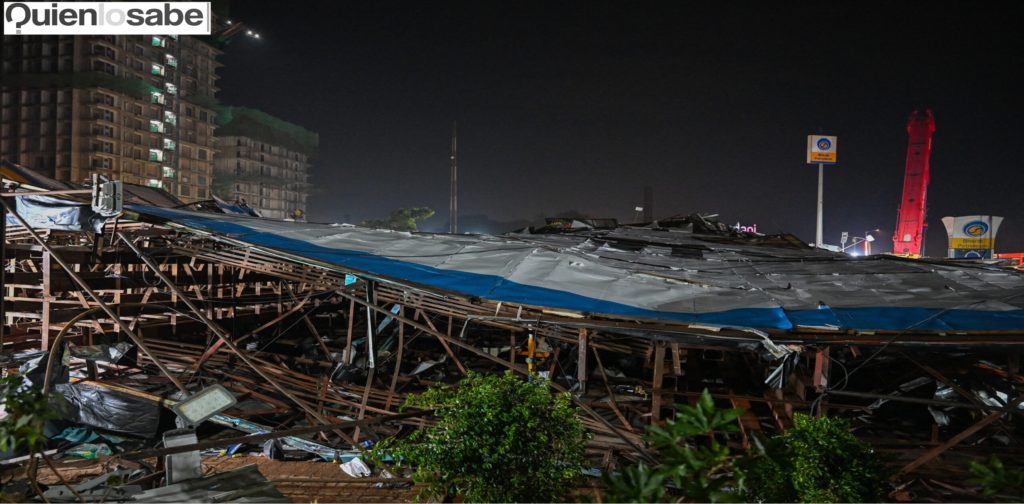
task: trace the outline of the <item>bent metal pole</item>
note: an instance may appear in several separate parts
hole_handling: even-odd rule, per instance
[[[41,247],[50,254],[53,260],[57,262],[69,277],[91,298],[96,302],[99,306],[156,366],[180,391],[187,393],[186,389],[172,373],[148,348],[143,341],[141,336],[137,334],[105,303],[99,297],[84,281],[42,238],[7,202],[0,198],[0,203],[30,234]]]
[[[324,423],[329,422],[322,415],[286,389],[249,359],[230,339],[226,331],[206,316],[201,309],[194,304],[160,269],[158,265],[135,244],[122,233],[118,231],[117,235],[152,271],[168,288],[178,296],[201,322],[207,326],[223,343],[231,351],[237,355],[247,366],[281,393],[311,416]],[[333,432],[354,445],[356,441],[339,430]]]

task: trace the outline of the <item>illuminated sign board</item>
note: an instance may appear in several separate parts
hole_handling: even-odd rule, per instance
[[[807,164],[837,164],[837,136],[809,135],[807,143]]]

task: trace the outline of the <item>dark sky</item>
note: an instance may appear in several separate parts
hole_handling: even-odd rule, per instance
[[[529,219],[570,209],[629,220],[646,184],[655,187],[657,216],[716,211],[725,221],[757,225],[761,232],[787,231],[814,240],[816,168],[805,164],[806,135],[821,132],[838,135],[840,165],[826,169],[825,241],[838,243],[840,231],[884,230],[876,249],[889,250],[900,197],[907,141],[905,123],[913,108],[932,107],[936,118],[929,205],[928,251],[938,256],[946,246],[941,216],[979,213],[1005,216],[998,249],[1024,250],[1024,212],[1021,207],[1022,33],[1016,18],[993,5],[962,3],[952,9],[925,2],[764,2],[751,6],[714,2],[488,1],[462,2],[232,2],[231,15],[261,32],[261,42],[236,37],[222,58],[221,101],[255,107],[319,132],[322,152],[314,167],[310,217],[321,222],[381,217],[396,207],[428,205],[439,212],[425,227],[442,228],[447,220],[449,140],[452,120],[459,120],[461,215],[484,214],[496,221]]]

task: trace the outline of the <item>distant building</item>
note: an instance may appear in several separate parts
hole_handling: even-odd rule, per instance
[[[0,157],[28,167],[55,179],[80,183],[96,173],[127,182],[163,188],[187,202],[210,198],[213,166],[216,88],[219,49],[194,37],[155,36],[4,36],[2,57],[2,130],[0,134]]]
[[[257,110],[239,107],[222,108],[217,133],[217,153],[215,157],[214,189],[217,196],[229,201],[243,201],[267,218],[305,220],[309,187],[310,158],[315,155],[318,144],[318,135],[299,126],[279,119]]]

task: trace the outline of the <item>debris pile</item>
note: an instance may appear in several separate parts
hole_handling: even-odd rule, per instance
[[[731,443],[748,447],[755,437],[786,430],[795,411],[851,418],[861,438],[893,454],[901,468],[901,496],[926,492],[961,499],[972,497],[958,482],[968,462],[997,453],[1020,463],[1022,399],[1019,350],[1024,346],[1024,275],[996,267],[882,257],[858,258],[809,248],[792,236],[739,233],[701,214],[638,226],[556,225],[499,236],[411,234],[338,225],[283,222],[218,212],[216,202],[189,209],[169,195],[126,189],[124,214],[102,221],[99,233],[28,224],[17,197],[6,197],[3,367],[68,403],[59,420],[47,423],[47,451],[62,472],[86,463],[117,469],[101,482],[73,481],[74,492],[56,480],[47,491],[52,501],[105,492],[108,499],[185,500],[281,499],[288,483],[243,466],[210,476],[201,468],[212,461],[253,452],[263,463],[330,463],[338,482],[356,478],[381,483],[359,455],[379,440],[430,424],[429,412],[399,411],[406,397],[434,384],[455,382],[469,371],[545,376],[558,390],[570,391],[593,435],[587,448],[596,475],[648,456],[641,434],[707,389],[724,405],[746,409]],[[38,177],[30,180],[5,163],[3,178],[20,182],[19,191],[61,191]],[[25,454],[10,453],[5,468],[24,473]],[[400,477],[388,479],[389,489],[409,482]],[[315,484],[327,489],[334,477]]]

